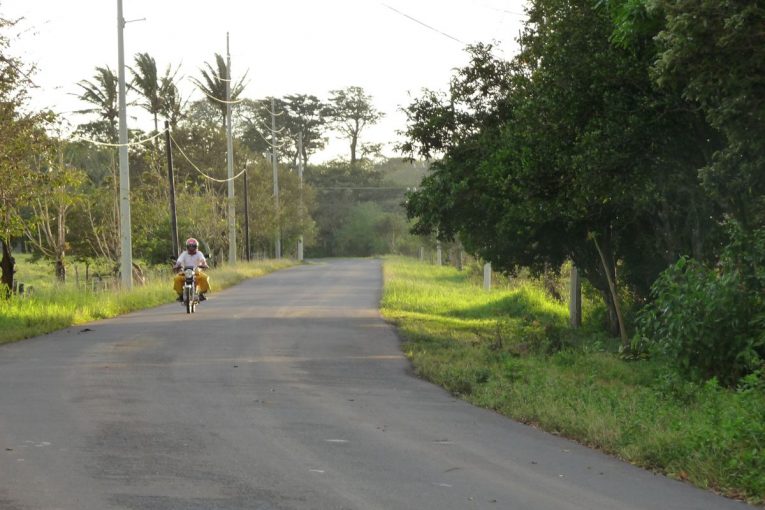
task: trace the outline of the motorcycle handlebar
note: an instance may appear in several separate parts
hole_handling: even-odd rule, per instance
[[[179,266],[174,266],[173,269],[176,272],[181,272],[185,269],[187,268]],[[206,265],[204,266],[199,265],[201,266],[192,267],[192,269],[197,269],[195,268],[204,269],[209,269],[209,266]]]

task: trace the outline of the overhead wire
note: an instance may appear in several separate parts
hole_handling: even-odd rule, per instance
[[[269,147],[278,149],[286,147],[290,144],[286,140],[280,143],[276,144],[266,138],[257,126],[253,125],[253,129],[258,135]],[[249,121],[256,121],[252,124],[259,123],[262,129],[274,133],[270,128],[264,126],[258,119],[254,118]],[[276,131],[276,133],[281,133],[284,129],[283,127]]]
[[[92,144],[97,146],[114,147],[131,147],[145,144],[152,141],[161,136],[168,130],[164,129],[152,136],[147,138],[123,144],[117,143],[112,143],[102,142],[77,136],[73,137],[73,141],[80,141]]]
[[[230,100],[230,101],[220,99],[207,93],[203,90],[199,89],[202,94],[206,96],[208,98],[220,103],[225,104],[239,104],[245,101],[245,99]]]
[[[520,12],[506,9],[502,8],[495,7],[484,2],[480,2],[480,6],[485,9],[501,12],[518,16],[526,16],[527,13]]]
[[[458,38],[451,35],[438,29],[423,22],[418,19],[411,16],[385,3],[381,2],[381,5],[412,21],[440,34],[461,44],[465,45],[468,44]]]
[[[273,112],[266,107],[263,108],[270,114],[274,116],[280,116],[286,113],[284,112],[286,111],[282,111],[278,113]]]
[[[207,174],[203,171],[195,164],[191,160],[186,154],[171,134],[170,133],[170,137],[174,145],[179,151],[189,164],[201,175],[205,178],[214,182],[223,183],[235,180],[246,172],[246,168],[234,176],[230,178],[223,179],[219,179],[211,176]]]
[[[286,141],[283,142],[279,144],[275,144],[267,139],[258,129],[253,129],[267,145],[272,148],[280,149],[288,146],[288,142]]]
[[[247,120],[252,123],[257,123],[263,130],[268,131],[274,133],[282,133],[285,129],[284,125],[278,129],[274,130],[270,127],[268,126],[259,119],[256,117],[251,117],[253,118],[248,118]]]

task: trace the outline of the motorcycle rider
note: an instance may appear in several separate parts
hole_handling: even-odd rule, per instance
[[[186,267],[197,267],[207,269],[209,267],[203,254],[198,249],[198,241],[194,238],[190,238],[185,241],[186,250],[181,252],[175,264],[173,269],[177,271]],[[201,269],[196,276],[196,283],[199,290],[199,300],[202,301],[206,300],[205,293],[209,291],[209,286],[208,277]],[[183,301],[183,287],[185,280],[184,272],[178,272],[174,278],[174,289],[178,296],[177,301]]]

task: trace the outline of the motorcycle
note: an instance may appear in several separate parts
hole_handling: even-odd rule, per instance
[[[187,266],[182,269],[185,277],[182,296],[184,306],[185,306],[187,314],[194,313],[196,307],[200,301],[196,283],[196,276],[200,270],[198,267]]]

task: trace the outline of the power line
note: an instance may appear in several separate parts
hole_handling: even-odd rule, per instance
[[[257,129],[253,127],[253,131],[255,131],[259,136],[269,147],[274,148],[283,148],[289,146],[288,142],[285,141],[281,143],[277,144],[275,144],[264,137],[262,133]]]
[[[196,166],[186,154],[171,134],[170,136],[171,140],[175,146],[190,165],[201,175],[207,179],[216,182],[223,183],[235,180],[246,172],[246,168],[236,175],[230,178],[226,179],[220,179],[210,176]]]
[[[510,10],[496,7],[489,5],[484,2],[481,2],[480,6],[486,9],[504,13],[511,14],[517,16],[526,16],[527,14],[526,13]]]
[[[114,147],[120,148],[121,147],[129,147],[141,145],[145,144],[152,141],[165,133],[165,130],[162,130],[155,135],[148,138],[143,139],[132,142],[124,143],[126,144],[100,142],[98,141],[77,136],[73,138],[73,141],[80,141],[92,144],[97,146]]]
[[[400,15],[405,17],[427,28],[440,34],[461,44],[466,46],[466,43],[459,39],[453,36],[431,26],[387,4],[382,3],[380,4],[384,6]]]
[[[223,100],[211,95],[206,93],[205,91],[200,88],[199,90],[208,98],[220,103],[225,104],[237,104],[241,103],[245,101],[245,99],[241,99],[229,101]]]

